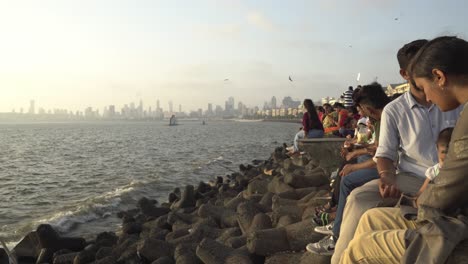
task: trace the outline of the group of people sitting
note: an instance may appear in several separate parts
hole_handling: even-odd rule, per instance
[[[346,108],[343,104],[338,102],[333,104],[326,103],[322,106],[315,106],[311,99],[305,99],[303,105],[306,111],[304,112],[302,120],[302,126],[300,130],[295,136],[293,148],[290,149],[291,154],[297,154],[299,150],[298,145],[298,140],[306,138],[320,138],[329,136],[348,137],[353,137],[359,120],[362,115],[359,114],[359,108],[354,106]],[[359,86],[356,90],[360,90]]]
[[[351,137],[346,141],[342,154],[344,162],[334,183],[329,204],[316,208],[315,222],[319,225],[313,231],[327,235],[321,241],[307,245],[307,251],[322,255],[332,255],[332,263],[444,263],[457,245],[468,237],[468,182],[468,129],[468,110],[463,111],[468,101],[468,41],[455,37],[440,37],[430,41],[417,40],[404,45],[397,53],[401,76],[409,82],[410,90],[394,100],[389,99],[379,84],[373,83],[354,90],[352,97],[360,115],[367,118],[372,130],[367,129],[367,136]],[[307,109],[303,134],[309,137],[324,136],[326,124],[322,121],[310,102],[303,102]],[[359,121],[358,130],[364,121]]]

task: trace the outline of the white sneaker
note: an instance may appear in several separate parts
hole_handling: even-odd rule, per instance
[[[333,230],[334,222],[331,222],[330,224],[323,226],[318,226],[314,228],[314,231],[321,234],[328,235],[333,235]]]
[[[309,252],[320,255],[329,256],[333,255],[335,247],[336,242],[334,236],[330,235],[315,243],[311,243],[306,246],[306,250]]]

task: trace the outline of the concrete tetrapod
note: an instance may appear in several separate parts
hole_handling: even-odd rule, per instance
[[[233,249],[218,242],[208,238],[204,238],[201,242],[197,248],[196,251],[197,256],[206,264],[216,264],[220,263],[233,264],[253,264],[252,261],[246,253],[242,250],[238,249]]]
[[[261,256],[269,256],[279,252],[288,251],[302,251],[308,243],[320,241],[319,240],[324,236],[313,231],[316,225],[310,220],[305,220],[294,224],[283,227],[261,230],[253,232],[247,235],[247,247],[251,253],[254,253]]]
[[[289,172],[289,171],[285,173],[284,182],[289,185],[295,188],[316,187],[324,185],[329,183],[329,180],[323,169],[318,167],[310,171],[305,171],[301,169],[294,170],[293,172]]]

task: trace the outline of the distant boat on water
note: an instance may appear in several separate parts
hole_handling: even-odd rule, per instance
[[[169,126],[174,126],[178,125],[177,120],[175,116],[176,115],[172,115],[169,121]]]

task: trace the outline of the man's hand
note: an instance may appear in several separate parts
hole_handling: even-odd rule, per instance
[[[348,164],[344,166],[340,173],[340,176],[343,177],[347,176],[347,175],[356,170],[356,169],[354,164]]]
[[[374,156],[376,152],[377,148],[374,144],[370,145],[369,145],[366,147],[367,153],[371,155],[372,156]]]
[[[349,153],[348,149],[347,149],[343,147],[342,149],[341,147],[341,152],[340,153],[342,158],[346,158],[347,154]]]
[[[395,174],[385,173],[384,173],[380,175],[380,180],[379,189],[381,194],[383,198],[399,198],[401,194],[401,193],[396,186],[396,178]]]
[[[355,153],[354,155],[355,152],[351,152],[347,153],[347,154],[345,158],[347,162],[348,161],[354,158],[355,157]]]

